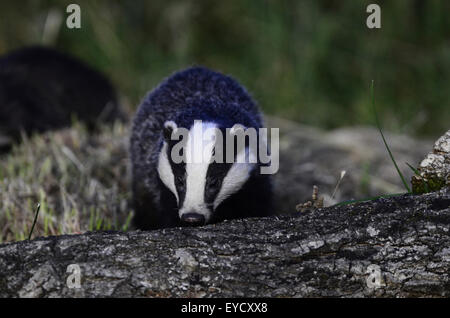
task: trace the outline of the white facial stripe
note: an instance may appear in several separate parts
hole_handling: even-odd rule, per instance
[[[249,153],[249,149],[247,147],[246,150],[241,152],[237,155],[236,162],[232,166],[228,172],[222,183],[221,188],[214,202],[214,210],[227,198],[241,189],[245,182],[249,179],[251,171],[256,167],[256,164],[249,162],[254,162],[255,157],[253,153]],[[248,158],[246,161],[244,156],[248,153]]]
[[[179,201],[179,197],[175,186],[175,180],[174,176],[167,154],[167,147],[168,147],[166,142],[165,141],[159,156],[158,167],[157,169],[161,180],[171,192],[175,195],[178,204]]]
[[[211,123],[203,123],[196,121],[190,130],[189,133],[186,146],[186,156],[191,159],[186,164],[186,192],[183,205],[179,212],[180,218],[182,214],[192,212],[198,213],[203,215],[208,222],[211,217],[211,212],[206,205],[204,201],[204,197],[207,173],[212,156],[212,151],[214,147],[214,143],[207,140],[203,140],[205,130],[216,127],[216,125]]]

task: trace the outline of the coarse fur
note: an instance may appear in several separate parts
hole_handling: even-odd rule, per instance
[[[243,87],[232,78],[202,67],[193,67],[174,74],[149,93],[142,102],[134,118],[130,146],[133,178],[132,183],[135,214],[134,223],[137,228],[145,230],[183,225],[179,217],[191,211],[204,215],[208,224],[229,219],[272,215],[272,187],[269,175],[260,174],[259,161],[254,164],[219,163],[213,162],[207,165],[195,164],[175,164],[170,157],[170,151],[176,141],[172,141],[164,135],[180,126],[189,130],[189,140],[195,133],[195,121],[202,120],[203,129],[214,127],[222,132],[236,124],[257,129],[263,126],[262,118],[258,107]],[[188,145],[186,152],[196,153],[203,151],[211,153],[210,149],[191,149]]]
[[[29,134],[35,132],[42,132],[69,126],[74,118],[87,123],[89,128],[95,128],[99,121],[112,121],[116,119],[125,119],[124,113],[120,110],[114,88],[107,78],[81,61],[66,54],[50,48],[36,46],[24,48],[14,51],[0,58],[0,135],[7,136],[13,141],[19,141],[21,129]]]

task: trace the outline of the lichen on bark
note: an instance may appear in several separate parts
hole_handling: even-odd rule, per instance
[[[413,176],[411,180],[413,192],[417,194],[437,191],[445,187],[450,187],[450,130],[449,130],[435,142],[433,149],[420,164],[417,170],[418,170],[419,174]]]

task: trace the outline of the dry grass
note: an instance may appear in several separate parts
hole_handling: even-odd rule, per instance
[[[32,237],[42,236],[79,233],[96,230],[127,230],[132,216],[130,202],[128,158],[127,154],[128,142],[128,125],[117,123],[111,127],[102,127],[99,133],[90,135],[82,124],[76,123],[72,128],[24,139],[23,143],[16,145],[10,153],[0,157],[0,243],[28,239],[37,204],[41,205],[39,216]]]

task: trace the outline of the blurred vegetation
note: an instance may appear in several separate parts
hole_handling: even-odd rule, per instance
[[[267,112],[308,124],[329,128],[347,125],[375,123],[370,106],[370,81],[375,78],[377,106],[384,129],[422,136],[439,136],[449,128],[450,40],[450,0],[436,0],[356,1],[352,0],[256,1],[235,0],[231,1],[77,1],[82,10],[82,30],[70,30],[65,27],[66,6],[73,1],[35,0],[0,2],[0,53],[31,44],[43,43],[73,53],[109,75],[132,106],[136,106],[147,91],[175,70],[194,64],[202,64],[234,76],[244,84]],[[382,11],[382,29],[372,31],[366,27],[366,6],[374,2],[380,4]],[[63,24],[58,28],[58,16]]]

